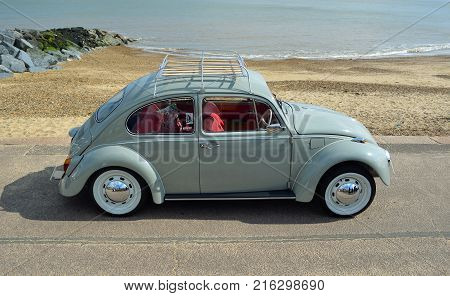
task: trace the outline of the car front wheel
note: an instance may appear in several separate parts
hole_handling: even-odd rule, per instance
[[[369,207],[374,198],[376,190],[376,185],[372,176],[363,167],[352,165],[347,166],[343,166],[333,169],[326,173],[319,184],[317,192],[318,197],[321,199],[325,207],[332,213],[339,216],[354,216],[362,212]]]
[[[92,184],[92,195],[96,203],[100,208],[102,210],[113,215],[123,215],[131,213],[138,209],[142,203],[142,187],[137,178],[130,173],[126,171],[118,169],[112,169],[100,173],[94,180]]]

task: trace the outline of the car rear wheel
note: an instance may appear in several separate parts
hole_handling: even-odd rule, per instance
[[[102,210],[113,215],[124,215],[129,214],[137,210],[141,205],[143,200],[142,195],[142,187],[137,178],[130,173],[126,171],[118,169],[112,169],[100,173],[94,180],[92,184],[92,195],[96,203],[99,207]]]
[[[362,167],[354,165],[344,166],[333,169],[326,173],[320,182],[318,187],[317,194],[322,201],[326,209],[333,214],[340,216],[354,216],[362,212],[369,207],[373,200],[376,192],[376,185],[372,176]]]

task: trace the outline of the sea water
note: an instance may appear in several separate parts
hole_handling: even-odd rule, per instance
[[[424,0],[280,0],[152,0],[85,0],[71,1],[49,0],[1,0],[0,5],[0,28],[34,28],[39,29],[74,26],[92,27],[115,31],[140,40],[133,45],[152,51],[157,51],[168,48],[190,48],[235,50],[247,57],[256,58],[366,58],[450,54],[450,4],[445,5],[446,1]]]

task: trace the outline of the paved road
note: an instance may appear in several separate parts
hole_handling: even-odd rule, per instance
[[[58,196],[55,184],[48,180],[53,166],[62,163],[67,147],[54,145],[0,145],[0,274],[43,275],[226,275],[449,275],[449,189],[450,145],[392,145],[391,150],[396,172],[388,189],[378,181],[378,195],[369,210],[354,219],[338,219],[327,216],[317,203],[303,204],[290,201],[239,202],[174,202],[159,206],[149,205],[134,217],[114,218],[99,214],[87,197],[65,198]]]

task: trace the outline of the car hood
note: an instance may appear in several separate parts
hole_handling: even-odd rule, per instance
[[[330,135],[335,135],[353,137],[361,137],[372,143],[376,143],[373,137],[370,133],[367,128],[355,119],[348,116],[342,113],[314,105],[289,102],[289,104],[292,108],[292,123],[298,134],[307,135],[315,135],[319,134]]]

